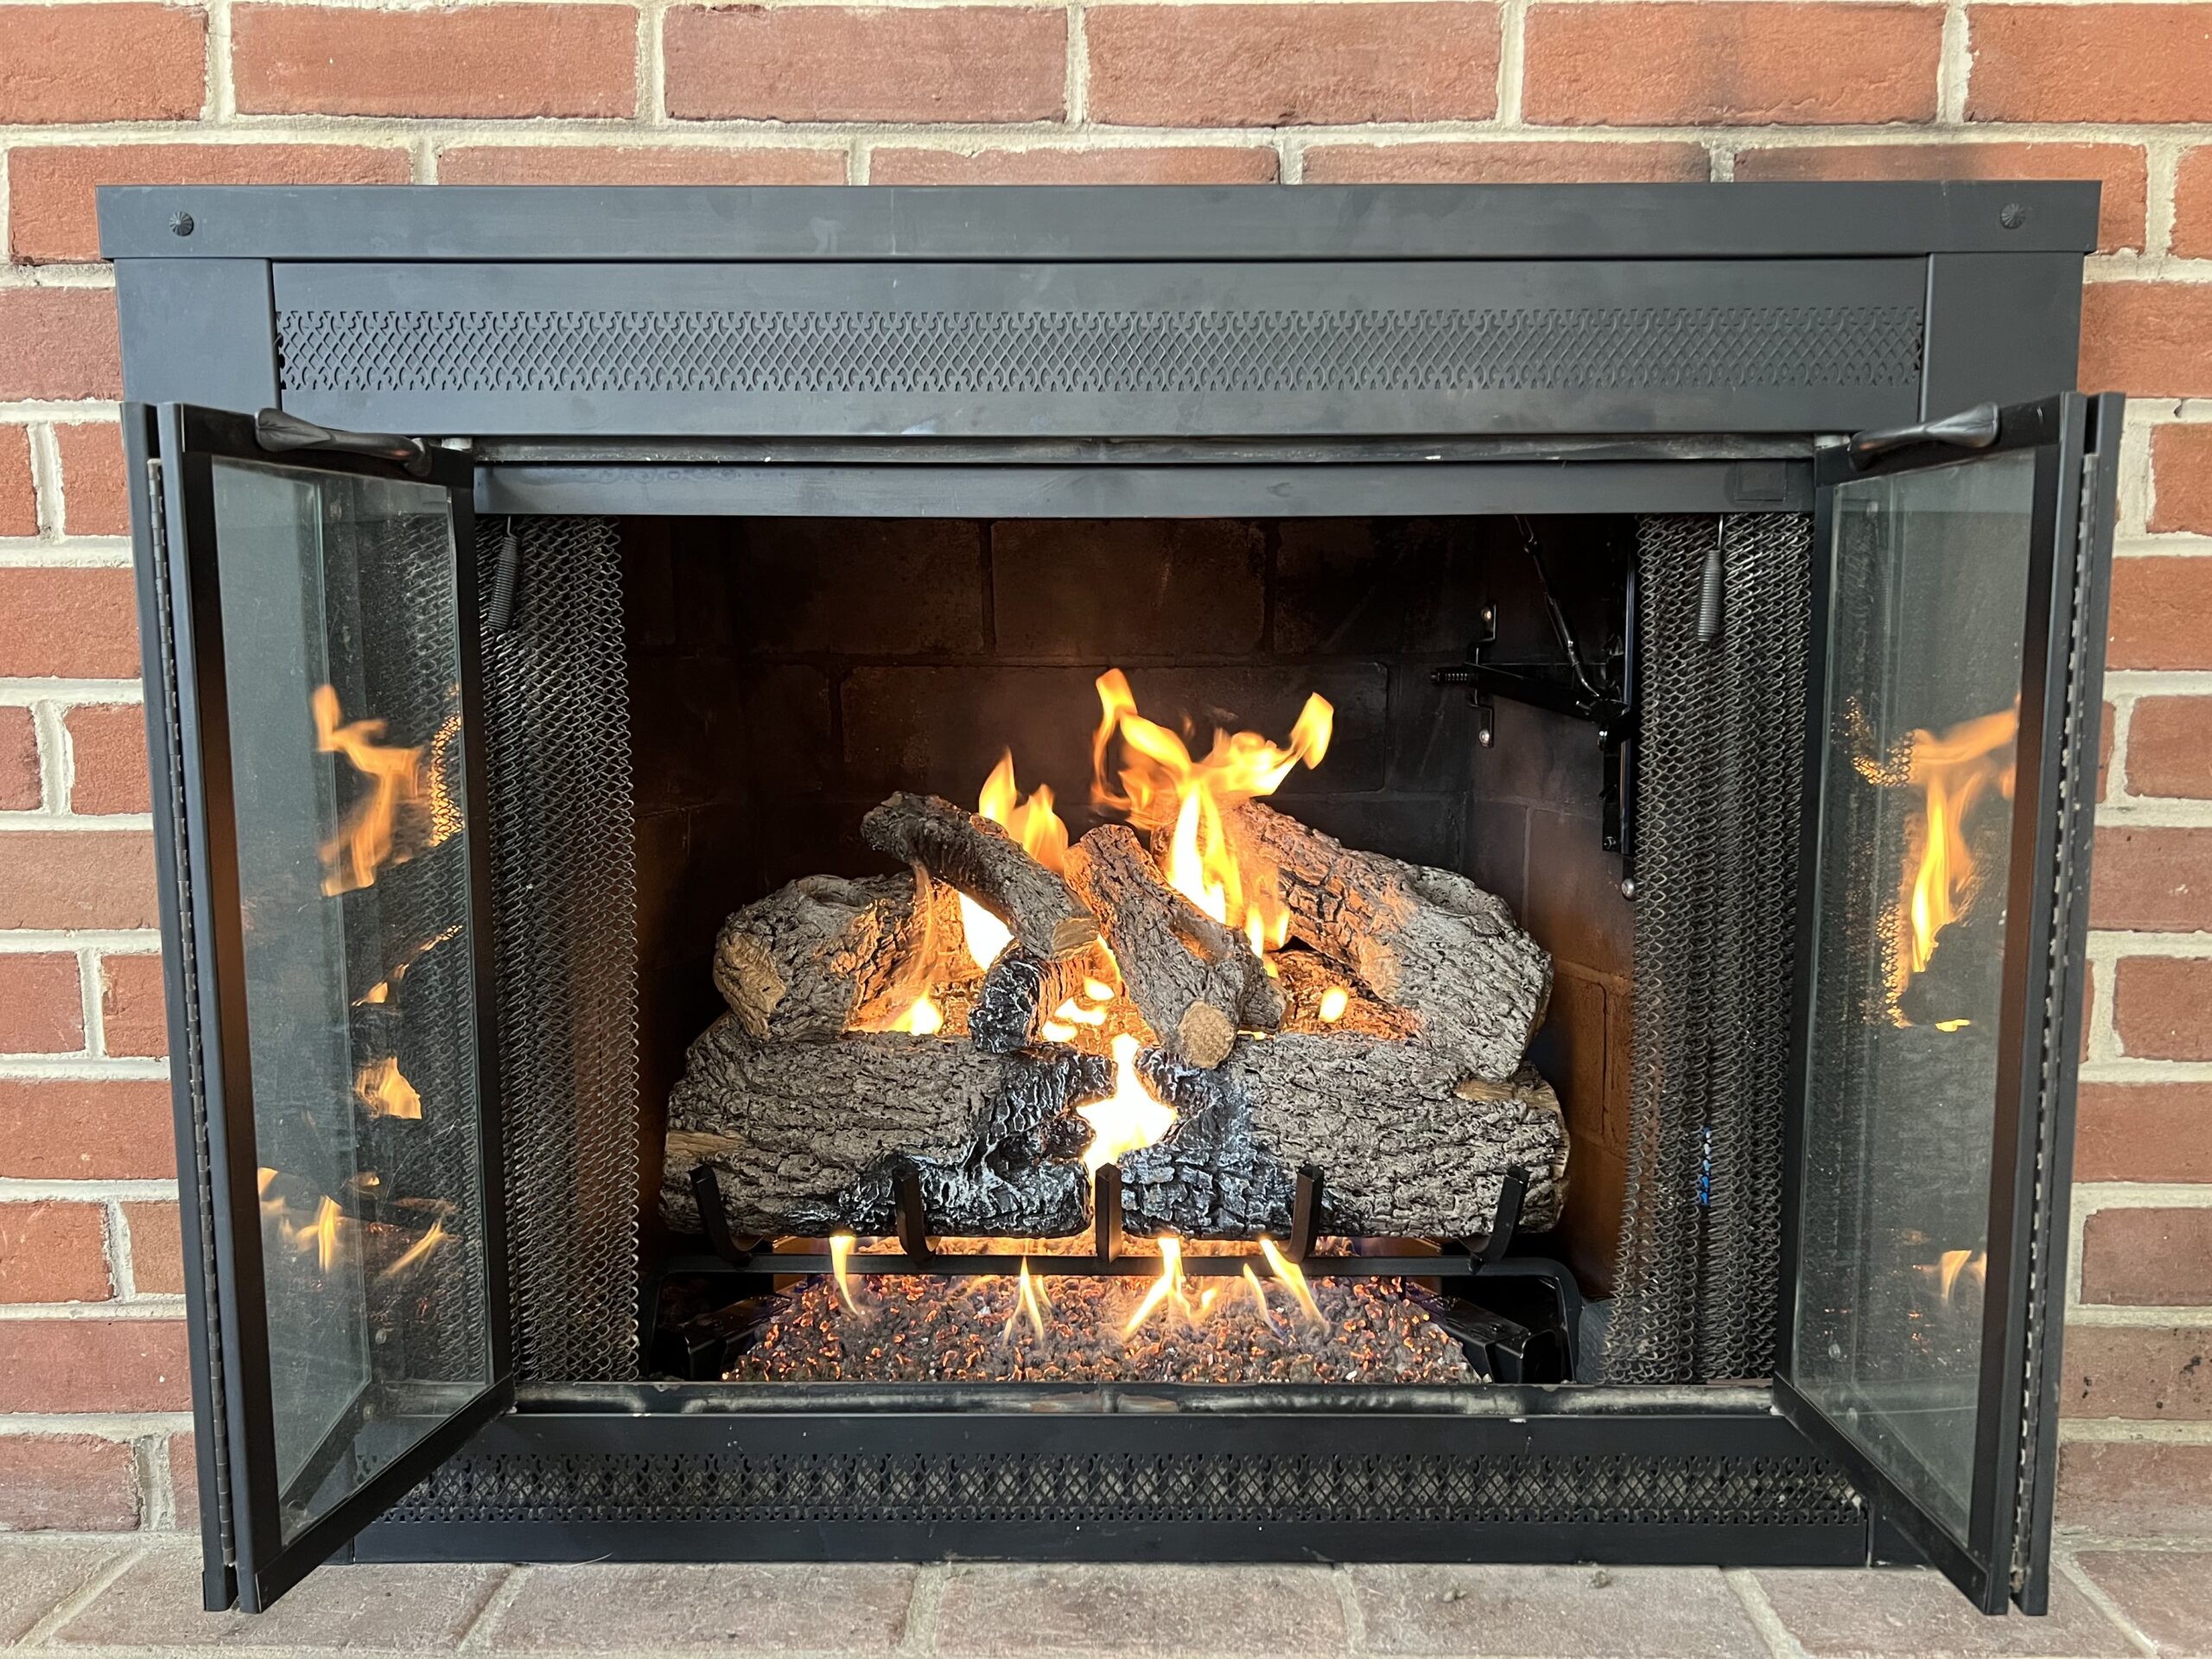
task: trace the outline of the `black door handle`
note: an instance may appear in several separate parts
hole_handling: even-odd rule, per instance
[[[273,454],[313,448],[335,451],[398,462],[411,475],[426,478],[429,470],[429,451],[421,440],[399,435],[355,432],[325,428],[276,408],[262,408],[255,416],[256,439],[261,448]]]
[[[1904,426],[1873,429],[1856,434],[1848,441],[1847,450],[1853,467],[1863,468],[1879,456],[1924,442],[1970,449],[1989,448],[1999,435],[1999,409],[1994,403],[1982,403],[1950,416]]]

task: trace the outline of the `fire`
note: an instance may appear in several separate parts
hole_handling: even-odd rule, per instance
[[[386,722],[378,718],[344,722],[335,688],[323,683],[310,695],[318,752],[341,753],[369,783],[369,789],[346,812],[335,835],[320,849],[324,868],[323,893],[333,896],[372,886],[380,870],[395,858],[397,823],[401,810],[422,804],[426,790],[422,747],[384,745]]]
[[[1093,1173],[1128,1152],[1156,1143],[1176,1122],[1176,1112],[1150,1092],[1134,1065],[1140,1046],[1136,1036],[1124,1033],[1114,1036],[1111,1045],[1116,1088],[1111,1096],[1076,1108],[1093,1129],[1092,1138],[1083,1157],[1087,1170]]]
[[[1962,1274],[1979,1285],[1986,1276],[1986,1255],[1981,1249],[1955,1249],[1943,1252],[1939,1259],[1938,1281],[1941,1298],[1946,1304],[1952,1300],[1955,1289]]]
[[[1054,796],[1050,785],[1040,785],[1025,802],[1017,787],[1012,754],[1008,750],[988,777],[979,794],[978,815],[1001,826],[1044,867],[1055,870],[1064,869],[1069,842],[1068,828],[1053,810]],[[1011,940],[1011,933],[997,918],[963,893],[957,898],[968,951],[978,969],[988,969]]]
[[[1026,1255],[1020,1263],[1014,1306],[1002,1328],[1002,1340],[1012,1341],[1022,1319],[1027,1318],[1036,1339],[1041,1340],[1046,1336],[1046,1316],[1050,1306],[1037,1279],[1032,1277]]]
[[[401,1071],[396,1057],[386,1057],[365,1065],[358,1072],[354,1088],[355,1096],[372,1116],[413,1120],[423,1118],[423,1105],[420,1096]]]
[[[1333,1024],[1341,1020],[1348,1006],[1349,995],[1347,988],[1342,986],[1331,986],[1324,991],[1318,1007],[1319,1017],[1324,1023]]]
[[[316,1255],[319,1268],[327,1274],[335,1261],[340,1213],[335,1200],[326,1195],[321,1199],[314,1223],[294,1234],[294,1242],[302,1251],[312,1248]]]
[[[1162,1265],[1160,1273],[1123,1327],[1125,1335],[1135,1333],[1160,1305],[1179,1290],[1181,1274],[1181,1242],[1173,1234],[1162,1234],[1157,1241]]]
[[[1260,1316],[1271,1333],[1280,1336],[1281,1332],[1267,1300],[1263,1285],[1248,1262],[1243,1268],[1243,1278],[1249,1290]]]
[[[888,1028],[892,1031],[931,1036],[941,1030],[944,1023],[944,1013],[927,994],[917,999]]]
[[[419,1240],[397,1258],[378,1275],[380,1281],[388,1281],[397,1277],[426,1257],[448,1238],[441,1222],[435,1221]]]
[[[1299,1266],[1283,1255],[1271,1238],[1262,1236],[1258,1242],[1274,1274],[1290,1292],[1310,1321],[1317,1327],[1325,1328],[1327,1324],[1309,1289],[1306,1278]]]
[[[855,1236],[849,1233],[838,1233],[830,1239],[833,1275],[838,1296],[849,1313],[856,1318],[864,1317],[863,1309],[854,1291],[849,1268],[849,1261],[856,1243]]]
[[[1992,791],[2009,801],[2014,787],[2018,705],[1958,723],[1940,734],[1917,728],[1908,736],[1899,762],[1865,768],[1874,781],[1919,790],[1922,809],[1907,827],[1907,844],[1898,898],[1898,935],[1890,973],[1891,1001],[1902,996],[1914,977],[1928,968],[1942,930],[1965,913],[1978,868],[1963,831],[1973,810]]]
[[[1094,802],[1122,813],[1141,830],[1170,832],[1164,874],[1171,885],[1212,918],[1243,931],[1258,955],[1287,938],[1288,912],[1274,889],[1273,871],[1242,869],[1224,833],[1223,815],[1236,804],[1273,793],[1299,764],[1317,767],[1327,752],[1332,729],[1333,707],[1319,694],[1309,696],[1284,747],[1253,732],[1215,733],[1208,753],[1196,760],[1177,734],[1140,715],[1128,682],[1120,670],[1109,670],[1096,681],[1103,716],[1093,738]],[[1123,753],[1118,784],[1108,777],[1109,753],[1118,736]]]
[[[398,963],[392,968],[387,976],[375,984],[356,1001],[356,1007],[386,1004],[396,993],[409,969],[435,947],[458,936],[461,925],[454,924],[412,948]]]

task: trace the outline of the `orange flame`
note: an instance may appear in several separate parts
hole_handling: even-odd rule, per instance
[[[988,777],[979,794],[978,815],[1001,826],[1039,862],[1052,870],[1064,869],[1069,841],[1068,827],[1054,810],[1054,794],[1049,785],[1041,785],[1024,802],[1019,792],[1011,751],[1007,751]],[[968,951],[977,968],[986,969],[1011,941],[1012,934],[998,918],[963,893],[957,896]]]
[[[1986,1275],[1986,1255],[1980,1249],[1955,1249],[1943,1252],[1939,1258],[1938,1280],[1942,1300],[1946,1303],[1951,1302],[1956,1285],[1962,1274],[1980,1284]]]
[[[1161,1271],[1124,1326],[1124,1335],[1132,1334],[1140,1329],[1159,1306],[1178,1290],[1180,1280],[1181,1243],[1173,1234],[1162,1234],[1157,1241],[1161,1262]]]
[[[1175,1110],[1154,1096],[1137,1071],[1134,1061],[1141,1046],[1135,1035],[1125,1033],[1114,1036],[1111,1045],[1116,1081],[1115,1093],[1106,1098],[1077,1106],[1076,1110],[1090,1125],[1094,1133],[1083,1157],[1087,1170],[1095,1173],[1128,1152],[1156,1143],[1177,1121]]]
[[[370,887],[385,864],[395,861],[396,827],[401,810],[419,805],[426,792],[422,747],[384,745],[386,722],[378,718],[343,722],[337,692],[325,683],[310,694],[318,752],[341,753],[369,783],[369,790],[347,810],[334,836],[320,849],[324,868],[323,892],[331,896]]]
[[[1347,988],[1342,986],[1332,986],[1325,990],[1319,1002],[1318,1011],[1319,1017],[1325,1024],[1333,1024],[1340,1020],[1348,1007],[1349,995]]]
[[[1014,1306],[1002,1328],[1001,1340],[1011,1341],[1023,1319],[1027,1317],[1036,1338],[1041,1340],[1046,1336],[1046,1315],[1050,1308],[1039,1280],[1033,1278],[1025,1255],[1020,1264]]]
[[[419,1240],[397,1258],[378,1275],[380,1281],[394,1279],[423,1259],[448,1238],[441,1222],[434,1221],[430,1227]]]
[[[944,1013],[927,994],[917,999],[888,1028],[892,1031],[931,1035],[941,1030],[944,1023]]]
[[[1299,1266],[1283,1255],[1271,1238],[1262,1235],[1258,1242],[1274,1274],[1288,1289],[1308,1319],[1317,1328],[1326,1329],[1327,1324],[1309,1289],[1306,1278]]]
[[[1093,740],[1095,804],[1123,813],[1141,830],[1170,832],[1165,873],[1169,884],[1211,917],[1243,931],[1258,955],[1287,938],[1288,912],[1274,889],[1274,871],[1242,869],[1224,831],[1223,814],[1243,802],[1272,794],[1298,765],[1317,767],[1326,753],[1332,731],[1333,707],[1318,693],[1308,696],[1285,747],[1252,732],[1215,733],[1208,753],[1196,760],[1179,735],[1139,714],[1127,677],[1111,669],[1096,681],[1103,714]],[[1118,784],[1108,779],[1108,757],[1117,736],[1123,753]]]
[[[315,1222],[294,1235],[295,1242],[302,1250],[313,1249],[315,1252],[320,1270],[328,1273],[334,1263],[341,1215],[335,1200],[326,1195],[321,1198]]]
[[[863,1317],[863,1309],[854,1291],[849,1268],[849,1260],[856,1243],[855,1236],[849,1233],[838,1233],[830,1239],[834,1281],[838,1296],[849,1313],[856,1317]]]
[[[354,1096],[372,1116],[418,1121],[423,1116],[420,1095],[401,1071],[396,1057],[386,1057],[361,1066],[354,1085]]]

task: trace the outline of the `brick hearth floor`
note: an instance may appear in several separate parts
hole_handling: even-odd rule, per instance
[[[2050,1618],[1983,1619],[1931,1573],[1534,1567],[847,1566],[335,1567],[321,1570],[263,1618],[197,1612],[197,1555],[187,1541],[19,1535],[0,1539],[0,1647],[149,1658],[217,1649],[289,1655],[531,1654],[592,1659],[695,1653],[802,1659],[809,1656],[1048,1656],[1054,1659],[1305,1659],[1306,1656],[1385,1656],[1744,1659],[1993,1655],[2076,1659],[2139,1655],[2212,1655],[2212,1548],[2075,1545],[2064,1552]]]

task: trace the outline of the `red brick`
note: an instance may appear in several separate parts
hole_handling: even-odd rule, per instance
[[[0,1303],[105,1302],[112,1294],[106,1256],[104,1209],[96,1204],[41,1201],[0,1204]]]
[[[2107,799],[2109,789],[2111,764],[2113,758],[2116,739],[2116,712],[2114,705],[2107,701],[2102,703],[2101,714],[2096,798],[2101,804]]]
[[[2212,559],[2186,556],[2130,557],[2114,561],[2107,661],[2112,669],[2212,669]]]
[[[130,528],[120,427],[102,422],[57,426],[54,429],[60,454],[64,499],[63,528],[73,535],[127,535]]]
[[[170,1203],[130,1203],[121,1205],[128,1230],[134,1284],[140,1294],[181,1294],[185,1288],[181,1254],[182,1243],[177,1205]]]
[[[1702,145],[1687,142],[1625,142],[1584,143],[1510,141],[1497,143],[1430,142],[1397,144],[1321,143],[1306,151],[1301,178],[1307,183],[1528,182],[1703,182],[1710,178],[1710,156]]]
[[[0,1079],[0,1177],[37,1180],[168,1179],[175,1175],[174,1126],[168,1084],[162,1081],[133,1079],[108,1081]]]
[[[1011,6],[873,9],[810,6],[678,7],[664,18],[666,100],[670,114],[681,118],[751,118],[791,121],[893,121],[1011,122],[1059,118],[1065,112],[1066,16],[1061,10]]]
[[[1974,179],[2097,180],[2102,182],[2099,242],[2103,251],[2141,250],[2145,243],[2146,160],[2143,148],[2131,144],[2007,142],[1977,143],[1910,143],[1818,145],[1748,149],[1738,153],[1733,175],[1738,181]]]
[[[0,1320],[0,1412],[112,1412],[182,1410],[190,1406],[184,1329],[182,1320],[56,1319]]]
[[[1094,6],[1084,16],[1090,67],[1090,113],[1099,121],[1153,125],[1272,125],[1400,120],[1487,119],[1495,112],[1501,34],[1497,7],[1455,0],[1425,0],[1421,3],[1285,5]]]
[[[2174,1536],[2212,1531],[2212,1444],[2151,1441],[2073,1442],[2062,1444],[2056,1504],[2057,1524],[2113,1536]]]
[[[79,1052],[85,1046],[81,982],[76,957],[65,954],[0,954],[0,1052],[19,1054]]]
[[[13,831],[0,838],[0,928],[80,929],[149,928],[158,924],[150,834],[125,831]]]
[[[2148,696],[2138,699],[2131,719],[2127,764],[2128,787],[2132,793],[2143,796],[2212,798],[2212,696]]]
[[[2183,257],[2202,257],[2212,252],[2212,145],[2188,149],[2179,160],[2175,188],[2174,219],[2171,234],[2171,251]]]
[[[2212,284],[2125,281],[2090,283],[2083,290],[2080,384],[2089,391],[2120,391],[2137,397],[2190,397],[2212,392]]]
[[[1662,1],[1657,3],[1536,4],[1526,20],[1523,110],[1529,122],[1561,124],[1789,124],[1928,121],[1935,118],[1942,13],[1934,6],[1873,3],[1828,3],[1812,15],[1802,8],[1729,0]]]
[[[139,1523],[137,1481],[132,1450],[129,1443],[91,1435],[0,1435],[0,1533],[22,1531],[109,1532],[134,1530]]]
[[[25,537],[35,535],[38,529],[35,488],[30,468],[29,429],[20,425],[0,425],[0,536]]]
[[[1973,5],[1967,11],[1971,67],[1966,111],[1970,120],[2168,123],[2212,120],[2212,7],[2198,4],[2123,3],[2077,5]]]
[[[690,146],[561,146],[545,147],[459,147],[439,153],[438,181],[444,184],[521,185],[551,184],[613,186],[639,184],[764,185],[843,184],[848,174],[844,149],[783,147],[734,149]]]
[[[133,576],[129,570],[118,569],[0,569],[0,677],[135,679],[139,672]]]
[[[2083,1302],[2146,1306],[2199,1306],[2212,1304],[2212,1208],[2145,1208],[2103,1209],[2088,1217],[2083,1233],[2081,1293]]]
[[[410,158],[402,148],[278,143],[238,144],[139,143],[106,145],[61,144],[14,149],[9,156],[9,233],[15,259],[28,263],[91,261],[99,257],[94,191],[100,185],[272,184],[350,185],[408,182]]]
[[[188,1432],[171,1436],[167,1448],[174,1498],[175,1524],[181,1529],[191,1530],[200,1526],[198,1473],[195,1436]]]
[[[102,1017],[105,1053],[115,1056],[161,1057],[167,1053],[165,990],[162,960],[158,956],[113,954],[100,958]]]
[[[151,4],[0,6],[0,35],[10,48],[0,62],[0,124],[197,118],[205,103],[205,13],[198,9]]]
[[[38,741],[35,720],[28,708],[0,706],[0,810],[20,810],[37,809],[42,803],[42,788]]]
[[[2113,1181],[2212,1182],[2212,1084],[2084,1084],[2080,1088],[2074,1173],[2077,1181]]]
[[[257,4],[241,6],[232,16],[232,48],[238,110],[247,113],[308,113],[339,115],[626,118],[635,113],[635,11],[603,5],[497,4],[401,10]]]
[[[73,768],[69,805],[74,813],[93,815],[148,811],[150,804],[143,709],[137,704],[87,704],[71,709],[65,720]]]
[[[2097,830],[2094,858],[2091,923],[2099,928],[2188,931],[2212,930],[2212,830],[2108,825]]]
[[[70,288],[0,289],[0,401],[16,399],[118,398],[122,394],[119,340],[112,293],[105,289]]]
[[[2170,424],[2152,428],[2151,436],[2154,498],[2149,518],[2150,531],[2212,533],[2212,424]]]
[[[1272,149],[1242,144],[1096,148],[1056,146],[1027,149],[986,149],[973,151],[890,147],[875,149],[868,160],[870,183],[920,185],[981,184],[1172,183],[1272,183],[1278,176],[1277,156]]]
[[[2136,957],[2122,958],[2118,963],[2114,988],[2114,1023],[2123,1051],[2132,1057],[2178,1060],[2212,1059],[2212,960]]]
[[[2202,1328],[2132,1328],[2089,1325],[2069,1328],[2063,1344],[2065,1375],[2063,1408],[2068,1415],[2088,1418],[2202,1420],[2212,1417],[2212,1334]]]

